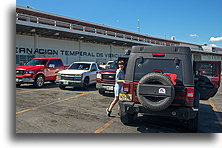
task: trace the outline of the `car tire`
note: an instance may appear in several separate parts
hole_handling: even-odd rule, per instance
[[[194,119],[191,119],[187,121],[187,127],[189,132],[197,132],[198,131],[198,127],[199,115],[199,111],[198,111]]]
[[[16,87],[20,87],[22,85],[20,84],[16,84]]]
[[[40,88],[44,85],[44,76],[42,75],[37,75],[36,79],[35,77],[34,85],[35,87]]]
[[[64,90],[66,86],[60,84],[58,85],[61,90]]]
[[[106,94],[105,93],[105,91],[101,90],[99,90],[99,94],[102,95]]]
[[[166,76],[162,74],[158,73],[149,73],[141,78],[138,84],[137,89],[137,94],[139,102],[147,109],[151,111],[161,111],[167,108],[172,102],[175,96],[175,89],[173,84],[170,79]],[[159,98],[151,96],[147,96],[139,95],[140,93],[140,84],[156,84],[166,86],[170,86],[171,88],[171,96],[169,97],[161,97]]]
[[[84,80],[83,87],[82,86],[83,90],[87,90],[89,86],[89,78],[87,76]]]

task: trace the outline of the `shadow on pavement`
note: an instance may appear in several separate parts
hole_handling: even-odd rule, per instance
[[[19,88],[32,89],[41,89],[50,88],[54,88],[58,87],[58,85],[54,83],[50,82],[45,82],[45,83],[41,88],[37,88],[32,84],[23,84],[20,86],[19,86],[15,88]]]
[[[143,115],[136,118],[135,122],[129,126],[137,127],[137,131],[141,132],[142,133],[190,133],[187,129],[185,121],[180,120],[173,118],[164,117],[148,116]],[[200,104],[200,109],[198,130],[197,133],[221,133],[221,128],[222,130],[221,123],[221,112],[215,112],[210,105],[206,104]]]

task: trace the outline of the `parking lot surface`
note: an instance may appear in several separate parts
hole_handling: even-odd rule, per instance
[[[59,89],[56,84],[50,83],[46,83],[43,88],[35,88],[31,85],[24,85],[16,88],[16,133],[184,133],[188,132],[183,122],[176,120],[167,118],[153,117],[139,115],[134,124],[129,126],[123,125],[117,115],[118,109],[117,104],[113,110],[112,117],[107,117],[105,110],[112,101],[114,96],[111,93],[104,96],[100,95],[95,88],[95,85],[90,86],[89,90],[83,91],[79,88],[68,88],[64,90]],[[200,102],[199,133],[221,133],[221,126],[222,98],[221,94],[222,90],[221,87],[216,95],[208,101],[202,101]]]

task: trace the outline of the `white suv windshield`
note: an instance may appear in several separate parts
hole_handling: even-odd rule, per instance
[[[90,64],[82,63],[75,63],[71,65],[68,69],[82,70],[89,70],[90,66]]]

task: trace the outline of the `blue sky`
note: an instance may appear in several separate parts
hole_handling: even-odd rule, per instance
[[[137,26],[139,17],[140,23],[140,33],[156,37],[165,38],[169,39],[173,36],[175,36],[176,40],[186,42],[198,44],[212,44],[221,47],[221,0],[108,0],[59,0],[17,0],[16,4],[20,6],[30,6],[34,9],[40,10],[52,13],[70,17],[105,25],[122,29],[134,32],[138,32]]]

